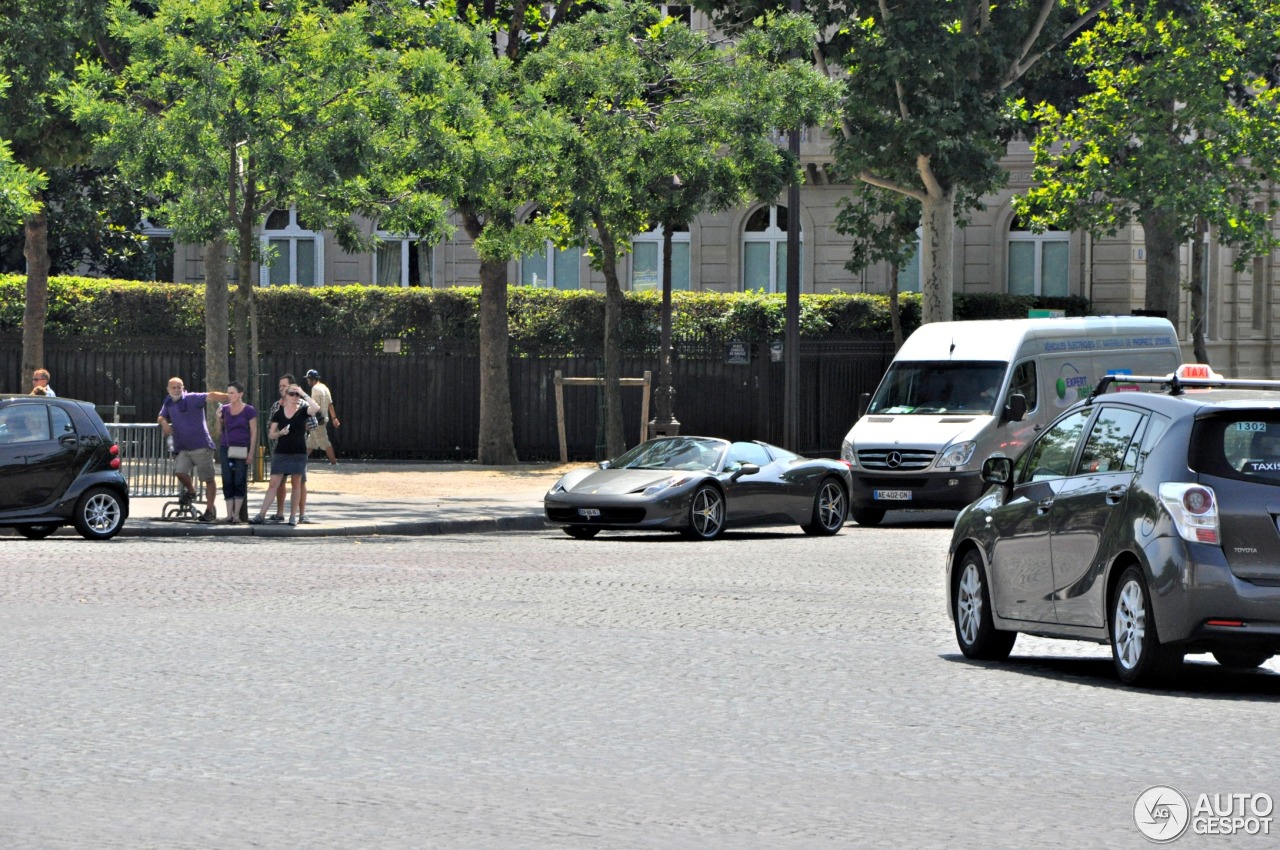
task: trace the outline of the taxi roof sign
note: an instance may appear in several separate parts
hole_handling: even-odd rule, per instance
[[[1222,376],[1214,372],[1208,364],[1192,363],[1184,363],[1176,369],[1175,376],[1180,380],[1221,380]]]

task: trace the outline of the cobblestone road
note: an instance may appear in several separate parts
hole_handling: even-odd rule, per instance
[[[189,542],[136,539],[95,546],[72,538],[0,542],[0,848],[511,848],[1144,847],[1131,815],[1135,799],[1148,785],[1171,784],[1187,794],[1265,791],[1280,798],[1276,717],[1280,666],[1244,675],[1196,663],[1179,692],[1143,693],[1118,687],[1104,647],[1021,638],[1008,665],[968,664],[956,653],[939,581],[949,531],[943,523],[848,530],[826,541],[786,531],[747,533],[702,546],[663,536],[608,536],[579,543],[556,533],[405,539]],[[1274,838],[1187,836],[1177,847],[1265,847]]]

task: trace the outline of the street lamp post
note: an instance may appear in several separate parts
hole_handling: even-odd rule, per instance
[[[662,256],[660,270],[662,297],[658,385],[655,389],[655,417],[649,423],[649,433],[653,436],[674,436],[679,434],[680,422],[674,417],[674,400],[676,392],[672,384],[672,352],[671,337],[672,325],[671,295],[672,237],[676,224],[673,220],[663,221]],[[671,207],[675,206],[676,195],[683,185],[678,175],[672,175],[669,180]]]
[[[788,189],[788,200],[786,278],[784,361],[784,423],[783,445],[792,451],[800,452],[799,425],[800,412],[799,397],[800,366],[799,359],[800,234],[799,181],[793,176]],[[789,149],[793,163],[799,163],[801,127],[794,127],[789,132]],[[791,11],[801,12],[801,0],[791,0]]]

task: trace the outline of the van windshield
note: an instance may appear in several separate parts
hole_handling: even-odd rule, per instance
[[[993,412],[1009,365],[1005,362],[987,361],[898,361],[891,365],[867,411],[874,414],[935,414],[956,413],[989,414]]]

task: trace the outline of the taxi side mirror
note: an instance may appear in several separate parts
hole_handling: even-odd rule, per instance
[[[1004,485],[1012,481],[1013,462],[1009,457],[998,456],[988,458],[982,465],[982,480],[988,484]]]

